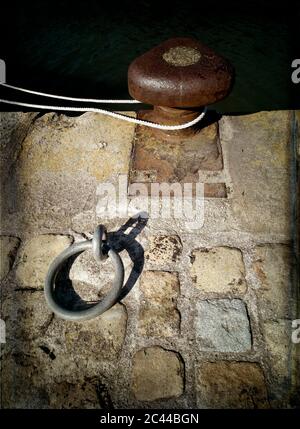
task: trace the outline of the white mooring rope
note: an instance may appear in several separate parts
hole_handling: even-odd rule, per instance
[[[1,85],[11,89],[20,91],[35,95],[51,98],[66,100],[71,101],[75,101],[93,103],[110,104],[114,103],[115,104],[130,104],[132,103],[137,104],[141,103],[140,101],[133,99],[124,100],[115,99],[117,100],[109,99],[99,99],[79,98],[63,96],[41,92],[26,89],[10,85],[5,83],[1,83]]]
[[[149,121],[138,119],[114,112],[103,109],[88,107],[68,107],[44,105],[36,104],[26,103],[4,99],[0,99],[0,102],[13,105],[45,110],[67,111],[82,112],[91,112],[100,113],[122,120],[141,125],[163,130],[181,130],[192,126],[202,120],[206,113],[207,109],[205,106],[202,113],[193,120],[183,124],[177,125],[163,125]],[[96,103],[113,103],[117,104],[122,103],[126,104],[129,103],[140,103],[139,101],[131,99],[132,100],[118,100],[90,99],[67,97],[44,93],[30,90],[13,86],[0,82],[0,85],[4,86],[8,88],[36,95],[52,98],[63,99],[71,101],[89,102]]]

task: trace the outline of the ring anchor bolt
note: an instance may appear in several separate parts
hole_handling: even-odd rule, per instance
[[[109,245],[108,244],[108,237],[107,230],[104,225],[98,225],[95,229],[92,240],[92,247],[93,255],[95,259],[97,262],[102,261],[108,258]]]

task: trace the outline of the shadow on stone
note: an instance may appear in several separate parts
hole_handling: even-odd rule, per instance
[[[131,291],[137,280],[141,274],[144,266],[144,250],[140,243],[135,239],[145,227],[148,221],[148,214],[140,212],[137,216],[131,218],[117,231],[108,234],[108,240],[110,245],[115,251],[119,253],[124,250],[126,250],[133,264],[131,272],[123,288],[119,297],[119,301],[125,298],[127,294]]]
[[[135,217],[131,218],[115,232],[108,233],[108,244],[115,252],[119,253],[124,250],[126,250],[133,264],[131,271],[118,299],[120,301],[130,292],[142,272],[144,264],[144,250],[140,243],[137,242],[136,238],[144,228],[146,226],[148,219],[146,213],[140,213]],[[82,252],[69,258],[57,275],[55,291],[55,296],[58,302],[66,309],[76,311],[86,309],[95,305],[98,301],[89,301],[83,300],[74,288],[70,276],[70,272],[73,264]]]

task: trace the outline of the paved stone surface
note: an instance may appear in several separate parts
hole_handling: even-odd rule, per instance
[[[141,401],[152,401],[163,398],[179,397],[183,392],[184,386],[184,371],[183,366],[178,354],[159,347],[150,347],[145,349],[138,351],[134,357],[133,361],[132,378],[132,389],[136,398]]]
[[[249,409],[256,408],[268,408],[269,406],[266,386],[263,373],[259,365],[255,363],[239,362],[230,362],[223,361],[219,362],[204,362],[199,365],[197,373],[197,390],[198,406],[201,408],[245,408]]]
[[[289,235],[290,221],[290,185],[289,181],[290,173],[289,167],[290,161],[290,138],[291,112],[275,111],[273,112],[261,112],[249,115],[222,118],[220,122],[220,132],[223,152],[232,181],[232,190],[231,199],[233,211],[240,229],[256,234],[265,233],[273,233]]]
[[[199,301],[196,305],[197,313],[195,327],[200,350],[205,351],[234,352],[243,352],[251,350],[251,332],[246,307],[242,300],[236,299],[221,299],[215,300]]]
[[[99,317],[83,323],[77,322],[71,322],[66,325],[65,341],[68,352],[76,355],[83,359],[93,356],[96,360],[115,360],[121,352],[126,333],[127,313],[126,308],[122,304],[117,304]]]
[[[141,335],[149,337],[153,336],[158,338],[171,337],[179,333],[180,325],[180,315],[176,307],[176,303],[180,289],[178,277],[176,273],[163,272],[159,271],[147,271],[142,276],[140,284],[140,289],[142,293],[139,314],[139,331]]]
[[[148,248],[145,253],[145,258],[148,263],[159,266],[164,265],[169,265],[178,261],[180,257],[182,250],[182,245],[179,237],[175,235],[173,236],[169,235],[169,236],[160,235],[162,236],[153,236],[149,237],[149,243]]]
[[[99,114],[93,113],[86,113],[77,117],[70,117],[48,113],[35,120],[24,139],[17,138],[17,147],[18,155],[11,169],[13,179],[8,184],[4,184],[2,192],[7,201],[1,227],[10,230],[12,224],[20,230],[26,228],[30,230],[41,228],[48,231],[52,231],[58,228],[69,228],[74,217],[77,228],[80,215],[89,217],[85,221],[95,223],[95,209],[97,201],[97,185],[101,182],[117,183],[117,175],[128,173],[130,155],[134,129],[134,125]]]
[[[258,291],[259,298],[261,302],[260,309],[264,320],[274,320],[280,318],[285,318],[289,316],[289,304],[291,293],[291,256],[290,247],[287,245],[264,245],[262,246],[257,246],[255,250],[255,255],[254,268],[260,282],[260,288]]]
[[[20,353],[13,352],[4,359],[1,365],[1,408],[18,409],[41,409],[48,408],[49,404],[49,397],[46,386],[45,379],[43,384],[38,382],[38,378],[37,370],[32,361]]]
[[[17,250],[19,246],[20,242],[19,238],[2,236],[1,238],[0,236],[0,281],[4,280],[5,276],[6,277],[10,270],[14,262]]]
[[[3,299],[1,308],[2,316],[1,318],[6,322],[6,332],[7,342],[12,343],[17,339],[25,342],[29,340],[35,339],[43,336],[52,320],[53,316],[45,301],[44,294],[42,291],[18,291],[12,293]]]
[[[298,110],[299,111],[295,111],[295,115],[297,130],[298,132],[296,138],[297,136],[297,150],[298,158],[300,155],[300,111]]]
[[[97,388],[97,380],[85,380],[81,385],[69,383],[65,382],[56,384],[54,391],[52,390],[49,396],[50,399],[49,408],[54,409],[60,408],[67,409],[101,409],[101,405],[99,403]]]
[[[74,262],[69,273],[69,277],[72,281],[72,285],[81,298],[87,300],[99,300],[99,297],[103,297],[110,289],[114,276],[114,268],[113,264],[109,258],[100,263],[95,260],[93,255],[92,250],[87,250],[80,255]]]
[[[193,260],[191,270],[191,274],[196,287],[201,291],[210,292],[218,294],[226,293],[230,292],[235,293],[242,294],[246,291],[245,270],[242,253],[239,249],[237,249],[226,247],[217,247],[210,249],[200,249],[193,252],[192,257]]]
[[[279,320],[277,321],[268,321],[263,324],[263,330],[265,345],[267,352],[269,365],[270,363],[273,379],[274,387],[280,386],[284,388],[286,383],[288,383],[291,362],[289,360],[289,355],[292,347],[291,336],[291,321]]]
[[[47,272],[52,261],[57,256],[72,243],[72,238],[67,236],[57,235],[39,235],[26,242],[20,252],[20,256],[17,263],[16,276],[19,283],[20,281],[20,286],[27,287],[43,288]]]
[[[9,175],[12,180],[12,169],[19,155],[22,143],[22,142],[26,137],[29,131],[32,127],[37,113],[6,112],[0,112],[0,160],[1,182],[3,187]],[[4,189],[2,186],[1,191],[3,196]],[[1,223],[6,220],[5,219],[1,219]],[[3,206],[1,210],[6,210]]]
[[[55,409],[98,409],[102,407],[99,401],[100,394],[99,383],[97,379],[86,379],[83,381],[78,377],[77,383],[68,381],[55,383],[55,379],[48,378],[45,373],[41,373],[34,365],[34,358],[15,351],[10,359],[5,359],[3,371],[4,383],[4,387],[2,391],[2,404],[3,408],[11,408],[34,409],[38,408]]]
[[[293,383],[300,378],[296,371],[296,346],[291,343],[291,320],[299,317],[295,314],[296,290],[289,291],[289,272],[292,261],[287,243],[291,242],[290,196],[296,194],[295,175],[289,161],[292,112],[261,112],[257,114],[231,117],[223,116],[219,123],[205,129],[200,148],[192,141],[170,154],[171,140],[163,148],[166,158],[150,171],[139,170],[139,178],[149,184],[160,171],[168,182],[172,177],[205,183],[205,202],[204,224],[190,224],[188,218],[151,218],[138,230],[129,225],[122,227],[128,219],[106,218],[99,212],[99,183],[117,184],[119,174],[128,176],[132,165],[133,145],[137,136],[133,125],[90,112],[76,117],[46,113],[0,113],[1,223],[4,286],[1,290],[1,318],[6,322],[7,342],[0,347],[1,371],[1,407],[14,408],[174,408],[189,409],[197,407],[227,408],[258,407],[289,408],[300,402],[295,396],[291,398]],[[129,293],[116,305],[101,317],[85,323],[69,323],[54,316],[46,305],[42,289],[48,265],[57,253],[70,244],[71,236],[77,241],[90,236],[98,222],[105,223],[125,265],[125,279],[131,274],[135,283]],[[90,252],[83,252],[72,265],[69,276],[76,291],[86,300],[99,300],[110,286],[113,272],[110,260],[97,265]],[[151,152],[151,163],[156,157],[153,138],[145,148]],[[20,247],[14,246],[8,237],[20,237]]]

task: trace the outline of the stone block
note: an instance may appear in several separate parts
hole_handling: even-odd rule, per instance
[[[148,263],[159,266],[164,265],[168,265],[176,263],[179,259],[181,255],[182,249],[182,245],[179,237],[175,235],[161,235],[157,236],[153,236],[149,237],[149,243],[148,248],[145,253],[145,259]]]
[[[0,281],[4,280],[5,276],[6,277],[10,270],[14,262],[17,250],[21,241],[18,238],[5,236],[1,236],[0,239]]]
[[[246,292],[245,268],[243,260],[242,252],[238,249],[226,247],[216,247],[209,249],[200,249],[193,252],[192,257],[193,263],[192,261],[191,273],[195,286],[200,290],[204,292],[219,294],[230,293],[242,294]]]
[[[179,333],[180,325],[180,315],[176,307],[177,298],[180,290],[178,275],[173,273],[158,271],[147,271],[142,276],[140,283],[140,289],[142,293],[139,314],[139,331],[141,335],[158,337],[171,337]]]
[[[69,228],[74,217],[77,230],[81,230],[82,222],[90,224],[95,223],[97,200],[97,188],[100,183],[107,182],[113,184],[117,183],[118,175],[128,174],[132,142],[135,125],[100,114],[88,112],[76,117],[69,117],[52,113],[48,113],[35,120],[22,138],[15,137],[17,141],[8,161],[12,166],[11,173],[2,190],[3,196],[7,202],[4,208],[2,227],[11,230],[13,225],[17,230],[34,231],[41,228],[45,231],[50,231]]]
[[[271,372],[275,381],[275,384],[280,385],[284,388],[289,382],[290,373],[291,367],[290,354],[292,346],[291,335],[292,335],[291,326],[291,321],[283,320],[276,321],[268,321],[263,324],[263,331],[264,337],[268,360],[271,368]]]
[[[1,311],[2,313],[2,318],[6,323],[6,337],[7,342],[11,342],[17,339],[24,342],[41,337],[44,335],[53,317],[53,314],[47,305],[42,291],[37,290],[35,291],[14,291],[3,299]]]
[[[14,354],[6,357],[1,363],[1,408],[6,409],[42,409],[49,408],[49,404],[50,400],[46,385],[45,380],[41,380],[40,376],[32,360],[21,354]],[[18,361],[22,358],[21,362]]]
[[[164,349],[160,347],[149,347],[137,352],[133,358],[132,377],[132,390],[137,400],[144,401],[153,401],[162,399],[178,397],[182,395],[184,388],[184,366],[178,353]]]
[[[204,351],[223,352],[243,352],[251,350],[252,342],[250,325],[246,307],[243,301],[239,299],[220,299],[216,300],[203,300],[196,303],[196,319],[195,323],[196,335],[200,350]]]
[[[78,322],[70,322],[66,325],[65,334],[66,347],[68,352],[86,360],[90,357],[94,360],[114,360],[118,358],[121,352],[126,333],[127,321],[127,312],[125,306],[120,304],[115,304],[112,308],[107,311],[97,318],[82,323]]]
[[[260,282],[260,288],[258,289],[259,305],[260,311],[264,320],[271,320],[283,318],[287,318],[289,315],[289,303],[291,292],[291,253],[288,245],[274,244],[268,244],[255,247],[255,260],[253,264],[253,267]]]
[[[233,409],[240,408],[244,409],[269,408],[268,398],[264,375],[260,367],[257,363],[241,362],[232,362],[221,361],[217,362],[203,362],[198,366],[197,373],[196,383],[198,406],[201,408],[228,408]]]
[[[290,235],[290,147],[291,113],[287,111],[273,111],[233,117],[225,116],[219,121],[220,129],[221,143],[227,168],[232,180],[231,193],[231,198],[233,213],[240,229],[254,234],[279,234]]]
[[[50,392],[49,396],[50,400],[49,408],[54,409],[101,409],[101,406],[99,402],[97,387],[97,382],[94,380],[85,380],[84,382],[76,384],[65,382],[49,385],[48,389]]]
[[[53,259],[72,243],[72,238],[68,236],[58,235],[38,235],[25,243],[20,252],[20,256],[18,262],[17,262],[16,277],[21,287],[26,287],[43,288],[43,287],[48,269]]]

